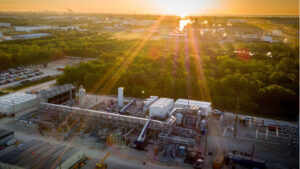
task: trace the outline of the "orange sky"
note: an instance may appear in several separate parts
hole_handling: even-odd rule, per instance
[[[173,14],[177,15],[202,14],[222,14],[245,15],[298,15],[299,11],[299,4],[298,0],[0,0],[0,10],[5,11],[43,11],[45,10],[62,12],[70,9],[76,12],[86,12],[109,13],[133,13],[156,14]]]

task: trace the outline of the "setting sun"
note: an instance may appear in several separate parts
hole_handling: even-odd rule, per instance
[[[299,55],[299,0],[0,0],[0,169],[112,169],[213,169],[299,169]]]
[[[178,16],[183,17],[194,14],[195,13],[199,13],[203,12],[210,6],[212,2],[211,1],[197,0],[157,0],[157,3],[162,9],[165,14],[177,15]]]

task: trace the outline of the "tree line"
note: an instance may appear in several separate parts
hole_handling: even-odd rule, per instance
[[[146,97],[152,95],[157,95],[161,97],[180,98],[187,98],[201,100],[212,101],[214,108],[227,111],[296,120],[298,115],[298,78],[299,47],[286,44],[250,43],[251,44],[233,44],[229,43],[221,44],[213,42],[202,42],[198,44],[188,43],[181,41],[157,40],[159,41],[148,41],[144,47],[131,59],[130,63],[126,67],[128,57],[132,57],[126,47],[116,49],[112,48],[107,51],[103,51],[97,56],[97,60],[79,64],[77,67],[66,67],[64,74],[57,79],[59,84],[70,83],[77,84],[81,84],[90,92],[102,94],[109,94],[117,92],[117,87],[121,86],[125,87],[125,96]],[[127,44],[128,42],[119,41],[119,43],[123,43]],[[105,79],[106,75],[110,78]],[[144,90],[144,94],[140,93]]]
[[[296,120],[298,116],[299,47],[298,45],[279,43],[223,43],[200,41],[199,42],[170,40],[165,39],[157,40],[149,40],[145,43],[141,40],[121,40],[113,38],[110,34],[100,33],[93,31],[82,32],[70,31],[66,32],[51,30],[52,36],[33,40],[26,40],[8,41],[0,43],[0,70],[30,64],[46,63],[52,60],[60,59],[66,56],[91,57],[96,58],[96,60],[81,63],[75,67],[67,67],[62,75],[57,78],[58,84],[71,83],[77,85],[82,84],[90,93],[109,94],[116,93],[119,86],[125,87],[125,96],[146,97],[152,95],[157,95],[161,97],[182,98],[211,101],[214,108],[227,111]]]

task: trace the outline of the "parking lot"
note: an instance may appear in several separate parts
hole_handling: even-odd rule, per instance
[[[44,73],[42,72],[38,69],[32,66],[29,66],[25,67],[19,67],[6,70],[0,73],[0,88],[5,88],[10,86],[14,86],[21,85],[29,81],[33,81],[41,79]]]
[[[51,62],[47,64],[35,65],[22,66],[20,67],[8,69],[1,72],[0,73],[0,89],[4,89],[10,87],[22,85],[29,82],[39,80],[47,76],[55,76],[61,74],[63,70],[66,65],[73,65],[77,64],[81,61],[87,61],[92,59],[85,58],[87,59],[82,59],[78,57],[67,57],[64,59],[60,60]]]

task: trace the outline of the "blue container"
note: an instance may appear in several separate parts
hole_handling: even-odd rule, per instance
[[[186,147],[182,146],[179,146],[179,154],[180,156],[184,156],[185,154]]]

